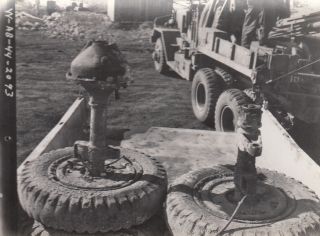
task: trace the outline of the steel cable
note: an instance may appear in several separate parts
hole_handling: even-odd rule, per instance
[[[320,62],[320,58],[312,62],[297,69],[289,72],[274,79],[270,80],[269,80],[265,83],[268,84],[275,82],[293,74],[310,66],[318,62]]]

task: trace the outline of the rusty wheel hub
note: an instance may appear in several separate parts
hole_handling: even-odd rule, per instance
[[[73,156],[67,156],[59,159],[51,164],[49,168],[49,173],[51,178],[61,184],[72,188],[85,189],[110,190],[122,188],[132,184],[132,183],[137,181],[141,176],[143,172],[142,168],[138,163],[131,159],[125,156],[118,157],[118,153],[115,149],[112,157],[109,150],[108,155],[104,163],[104,170],[99,177],[91,177],[85,162]]]
[[[294,200],[294,196],[289,196],[283,191],[270,185],[258,181],[257,190],[254,202],[250,201],[245,201],[236,215],[234,221],[256,224],[257,223],[267,223],[277,221],[282,219],[289,215],[294,210],[297,202]],[[228,220],[236,207],[238,202],[234,198],[235,187],[233,180],[233,175],[215,175],[200,181],[197,185],[194,197],[198,204],[208,210],[212,214],[220,218]]]

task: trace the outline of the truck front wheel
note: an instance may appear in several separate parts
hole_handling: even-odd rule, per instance
[[[241,111],[241,106],[246,105],[252,103],[251,99],[242,91],[238,89],[229,89],[222,93],[219,98],[216,105],[215,114],[215,127],[217,131],[228,132],[232,132],[236,131],[238,118]]]
[[[191,92],[191,98],[192,106],[194,114],[198,120],[212,127],[214,126],[215,107],[218,99],[220,95],[224,90],[224,86],[223,82],[215,72],[212,68],[202,68],[195,74],[192,85]]]
[[[164,74],[168,72],[168,70],[169,70],[167,65],[166,62],[165,54],[162,39],[160,38],[158,38],[156,42],[154,51],[153,56],[154,64],[155,68],[159,73]]]

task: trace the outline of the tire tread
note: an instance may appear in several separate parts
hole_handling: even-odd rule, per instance
[[[185,184],[190,187],[191,178],[193,182],[192,185],[196,186],[197,182],[209,175],[209,169],[205,169],[201,170],[196,170],[182,176],[173,183],[169,191],[166,203],[167,203],[166,211],[167,215],[167,221],[174,236],[191,236],[214,235],[226,224],[227,220],[222,220],[212,215],[208,216],[208,211],[200,207],[194,208],[190,205],[196,204],[192,194],[187,197],[183,194],[176,191],[175,185],[183,185]],[[226,235],[232,236],[236,236],[240,235],[245,236],[254,235],[258,236],[262,235],[283,236],[308,236],[310,235],[315,236],[320,228],[320,209],[318,197],[314,196],[311,190],[295,180],[287,177],[283,174],[279,174],[275,171],[260,169],[259,171],[271,173],[274,178],[279,176],[290,184],[295,184],[299,185],[300,192],[302,188],[306,197],[306,198],[315,202],[312,204],[319,204],[311,206],[307,213],[300,215],[299,211],[288,217],[291,218],[287,226],[284,221],[287,219],[283,219],[273,227],[268,223],[263,226],[249,228],[245,223],[242,228],[240,225],[240,230],[226,232]],[[211,169],[214,174],[225,174],[227,170],[223,167]],[[314,212],[309,210],[314,208],[315,208]],[[198,181],[194,181],[195,177]],[[295,222],[291,222],[294,218]]]
[[[220,121],[221,122],[220,118],[221,109],[226,105],[228,105],[233,112],[236,117],[235,118],[238,116],[242,109],[241,106],[251,104],[252,100],[242,91],[238,89],[228,89],[221,94],[217,102],[217,104],[215,110],[215,119],[214,117],[215,123],[215,127],[217,131],[224,131],[224,129],[225,128],[221,127]]]
[[[192,89],[193,92],[191,96],[192,98],[193,110],[196,117],[202,122],[209,126],[213,127],[214,125],[215,107],[218,99],[221,93],[223,92],[224,88],[223,82],[221,78],[220,79],[216,73],[215,73],[214,69],[208,68],[201,68],[196,74],[193,82]],[[208,93],[209,95],[207,103],[207,106],[204,114],[199,114],[199,112],[196,108],[195,102],[196,104],[195,91],[194,91],[196,88],[195,83],[198,83],[198,80],[203,81],[201,82],[207,83]]]
[[[67,187],[55,182],[49,176],[48,171],[43,171],[47,174],[41,177],[41,181],[39,181],[39,174],[35,171],[41,164],[41,168],[53,161],[53,157],[64,156],[73,151],[73,148],[66,148],[46,153],[37,160],[28,162],[18,174],[18,190],[20,203],[28,215],[45,225],[60,230],[64,230],[68,232],[87,233],[115,231],[121,229],[127,229],[134,225],[140,224],[149,219],[161,207],[165,194],[167,186],[166,173],[163,166],[152,158],[148,158],[147,164],[142,164],[153,170],[152,173],[158,180],[152,183],[147,180],[138,181],[131,190],[121,189],[115,193],[112,191],[93,191],[89,190],[81,191]],[[142,155],[130,150],[125,150],[125,152],[133,152],[139,155],[141,165]],[[105,219],[96,220],[94,216],[98,214]],[[106,224],[109,219],[116,219],[110,224]],[[102,198],[100,204],[98,199]]]

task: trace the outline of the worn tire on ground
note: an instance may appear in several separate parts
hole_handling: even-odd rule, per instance
[[[215,109],[215,127],[217,131],[228,132],[232,132],[236,130],[238,118],[241,110],[241,106],[251,104],[252,102],[250,98],[242,91],[238,89],[228,89],[221,94],[217,102]]]
[[[27,161],[18,175],[18,191],[20,203],[29,216],[49,227],[69,232],[88,233],[115,231],[122,229],[126,229],[132,226],[141,224],[147,220],[160,209],[165,198],[166,190],[167,186],[166,173],[162,165],[153,158],[141,154],[127,149],[122,149],[120,153],[141,166],[142,173],[138,179],[128,185],[115,189],[78,188],[73,186],[66,185],[51,178],[48,169],[52,163],[63,158],[73,155],[73,148],[60,149],[43,155],[35,160]]]
[[[163,236],[167,233],[167,229],[163,218],[160,214],[156,214],[156,215],[142,225],[131,227],[130,229],[126,229],[115,232],[100,233],[89,234],[91,235],[85,234],[71,233],[46,227],[40,223],[36,221],[29,225],[29,229],[25,230],[16,236],[87,236],[85,235],[92,236],[152,236]]]
[[[222,79],[217,75],[213,69],[209,68],[201,68],[195,75],[192,83],[191,94],[191,98],[192,106],[194,114],[198,120],[204,123],[209,126],[214,127],[215,108],[218,99],[221,93],[223,92],[224,86]]]
[[[184,175],[179,178],[169,187],[166,207],[167,221],[173,236],[211,236],[216,235],[226,224],[228,220],[217,216],[212,210],[207,208],[196,200],[197,184],[206,179],[215,178],[215,176],[233,176],[233,171],[224,167],[208,168],[194,171]],[[266,178],[264,182],[279,188],[286,193],[295,196],[296,202],[296,206],[291,213],[277,221],[271,221],[267,223],[247,223],[234,220],[224,232],[222,235],[237,236],[260,236],[264,235],[281,236],[314,236],[319,235],[320,225],[320,202],[316,195],[306,187],[297,181],[276,172],[263,169],[258,171],[262,173]]]
[[[158,61],[155,57],[154,60],[154,64],[156,71],[157,71],[162,74],[164,74],[168,73],[169,69],[168,64],[167,66],[165,55],[163,43],[161,38],[158,38],[155,45],[155,51],[159,50],[158,51]]]

